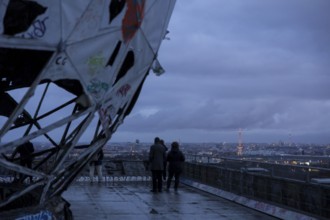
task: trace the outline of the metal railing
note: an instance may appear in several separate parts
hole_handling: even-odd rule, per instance
[[[221,165],[210,163],[186,162],[184,165],[184,170],[183,177],[221,190],[255,200],[279,206],[312,216],[314,216],[318,219],[323,219],[330,218],[330,186],[321,184],[307,182],[292,178],[287,178],[279,177],[279,175],[271,175],[271,172],[266,172],[264,168],[248,170],[243,162],[236,161],[235,166],[230,163],[225,163]],[[290,173],[290,170],[284,171],[284,170],[279,174],[286,173]],[[226,161],[227,162],[233,162],[232,160]]]
[[[330,186],[323,184],[313,183],[313,178],[329,178],[330,170],[328,169],[302,166],[282,165],[278,164],[265,163],[258,161],[250,161],[228,158],[217,158],[205,157],[200,158],[196,156],[186,155],[186,161],[184,164],[184,170],[183,177],[210,186],[245,197],[276,204],[323,218],[330,218]],[[108,159],[103,160],[103,181],[109,182],[124,181],[151,181],[150,172],[147,168],[147,162],[140,160]],[[74,181],[90,181],[88,165]],[[0,182],[11,182],[15,175],[13,172],[4,174],[0,172]],[[5,190],[3,192],[1,197],[5,197]]]
[[[235,158],[225,158],[194,155],[188,154],[186,157],[186,162],[196,163],[228,169],[236,170],[241,172],[258,173],[262,173],[271,177],[296,180],[310,183],[322,179],[329,179],[330,184],[330,169],[308,166],[290,165],[270,163],[259,161],[237,159]],[[120,159],[106,158],[103,162],[103,166],[104,178],[108,180],[111,179],[121,180],[130,179],[136,179],[138,176],[143,177],[143,180],[150,178],[150,173],[147,169],[147,162],[139,160]],[[11,182],[16,174],[12,171],[0,168],[0,182]],[[80,175],[88,177],[88,167],[87,165]],[[48,166],[52,166],[51,161],[38,168],[41,169],[48,169]],[[131,178],[127,178],[127,176],[132,176]],[[34,162],[38,164],[38,161]]]
[[[125,181],[151,181],[151,174],[147,167],[147,162],[140,160],[122,160],[106,158],[103,162],[102,167],[102,171],[103,177],[102,181],[108,182]],[[84,181],[97,181],[97,175],[91,180],[89,176],[89,166],[86,166],[84,170],[81,173],[75,180],[79,182]]]
[[[225,158],[205,156],[193,155],[186,155],[186,161],[188,162],[197,163],[220,167],[227,169],[232,169],[244,172],[257,172],[266,174],[272,176],[270,177],[284,178],[302,181],[309,182],[313,182],[313,179],[321,179],[330,178],[330,169],[311,166],[292,165],[284,164],[279,164],[259,161],[238,159],[234,158]]]

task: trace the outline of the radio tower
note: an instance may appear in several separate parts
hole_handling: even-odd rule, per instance
[[[237,156],[241,156],[243,155],[243,151],[242,136],[242,130],[240,127],[238,135],[238,141],[237,152]]]

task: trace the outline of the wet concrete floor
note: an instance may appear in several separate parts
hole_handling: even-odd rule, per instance
[[[90,220],[116,219],[120,220],[139,219],[165,219],[174,220],[181,219],[198,220],[202,219],[206,220],[215,219],[219,220],[224,219],[230,219],[235,220],[239,219],[250,220],[258,219],[267,220],[278,219],[229,201],[214,195],[204,192],[194,188],[182,185],[177,193],[173,190],[168,192],[156,193],[150,192],[150,182],[111,182],[103,183],[75,182],[62,196],[71,203],[71,208],[75,220]]]

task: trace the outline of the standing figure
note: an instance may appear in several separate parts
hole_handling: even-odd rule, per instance
[[[165,159],[164,161],[164,165],[163,176],[163,180],[166,181],[167,173],[166,169],[166,165],[167,163]],[[168,149],[166,145],[165,144],[164,140],[162,139],[161,138],[160,142],[163,147],[164,147],[165,151],[166,153]]]
[[[90,181],[93,182],[94,174],[95,169],[96,169],[98,177],[98,181],[99,183],[102,182],[102,163],[104,155],[103,149],[101,149],[96,155],[95,154],[89,164],[89,171]]]
[[[178,142],[172,142],[171,147],[171,149],[167,156],[166,160],[168,163],[168,172],[167,187],[167,191],[169,190],[173,176],[175,177],[174,188],[176,192],[178,189],[180,179],[180,175],[182,172],[182,164],[185,160],[185,157],[183,153],[179,150],[179,146]]]
[[[150,148],[149,155],[149,159],[150,169],[152,173],[152,189],[151,191],[155,193],[158,192],[162,192],[162,176],[164,168],[164,164],[166,157],[165,149],[163,145],[161,145],[159,137],[154,138],[154,143]]]
[[[17,147],[13,153],[11,157],[11,159],[12,161],[15,157],[18,152],[20,156],[20,165],[28,168],[32,169],[32,164],[34,157],[33,159],[34,148],[33,144],[29,141],[27,142],[22,144]],[[31,183],[32,181],[32,176],[29,176],[30,180]],[[23,175],[20,175],[20,179],[22,179]]]

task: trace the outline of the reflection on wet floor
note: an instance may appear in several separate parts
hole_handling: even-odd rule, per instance
[[[261,219],[278,219],[224,199],[214,195],[186,186],[182,185],[178,192],[171,190],[169,192],[155,193],[150,192],[150,182],[117,182],[99,183],[77,182],[70,187],[66,193],[62,196],[71,203],[71,208],[75,220],[98,219],[169,219],[209,219],[242,219],[246,220]]]

